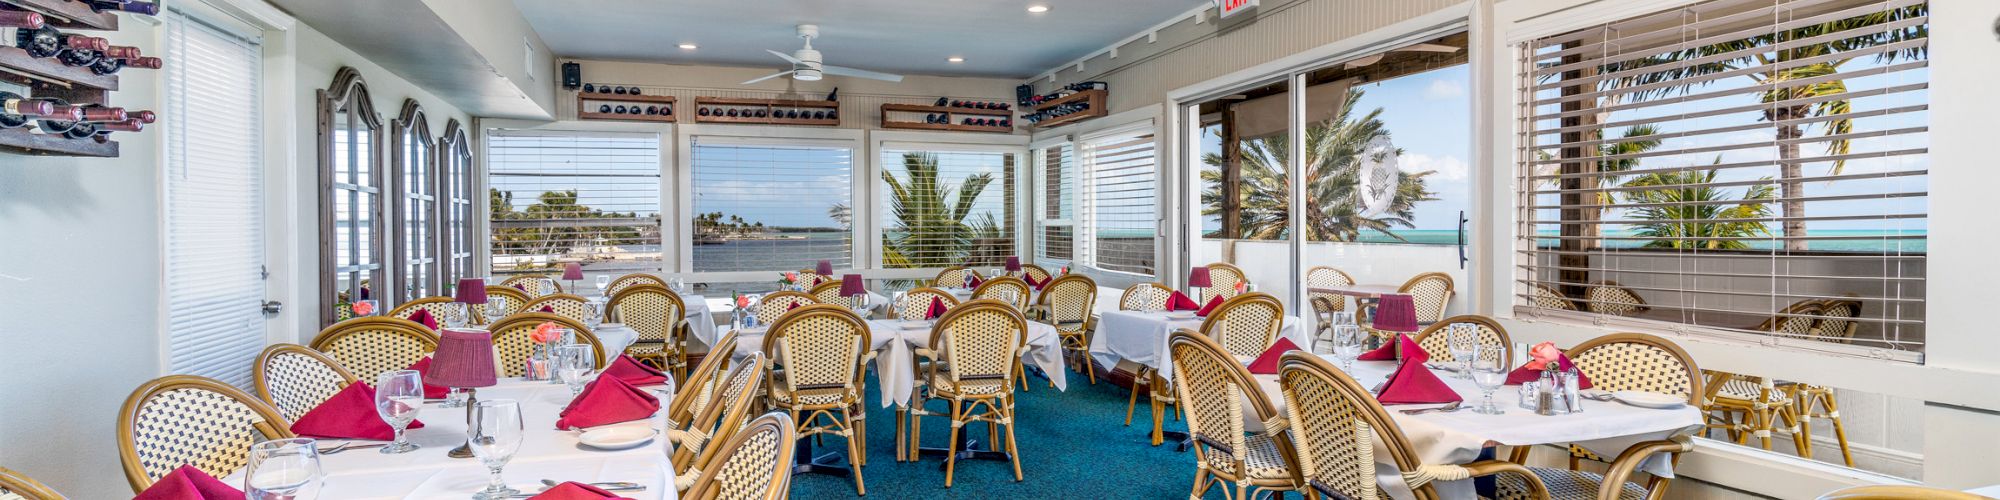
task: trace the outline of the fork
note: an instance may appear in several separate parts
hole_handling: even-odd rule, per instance
[[[633,482],[589,482],[585,484],[605,489],[608,491],[642,491],[646,489],[646,486]],[[542,479],[541,482],[544,486],[552,488],[561,484],[561,482],[550,479]]]
[[[1404,414],[1409,415],[1418,415],[1436,412],[1452,412],[1460,409],[1462,402],[1455,401],[1439,407],[1420,409],[1399,410]]]
[[[317,450],[319,455],[331,455],[353,450],[379,448],[387,445],[387,443],[361,444],[357,444],[353,441],[347,441],[333,447]]]

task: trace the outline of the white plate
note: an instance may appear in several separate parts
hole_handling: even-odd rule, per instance
[[[1167,312],[1167,317],[1174,319],[1190,319],[1195,317],[1195,311],[1176,311],[1174,312]]]
[[[1612,396],[1619,401],[1634,406],[1647,408],[1668,409],[1680,408],[1686,404],[1685,398],[1665,394],[1639,391],[1612,391]]]
[[[616,450],[632,448],[645,444],[653,440],[657,433],[649,427],[629,426],[618,426],[597,429],[585,432],[578,438],[581,443],[591,447],[608,450]]]

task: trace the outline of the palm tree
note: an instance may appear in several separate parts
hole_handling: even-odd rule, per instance
[[[1928,43],[1919,43],[1884,51],[1869,50],[1926,38],[1929,24],[1921,22],[1903,26],[1898,23],[1928,16],[1927,2],[1710,45],[1701,46],[1608,65],[1597,70],[1609,74],[1659,67],[1659,71],[1642,71],[1607,79],[1598,85],[1604,90],[1680,81],[1756,66],[1758,70],[1745,74],[1758,86],[1767,88],[1758,94],[1764,106],[1761,119],[1776,125],[1782,192],[1786,250],[1806,250],[1806,230],[1803,185],[1803,162],[1799,145],[1804,142],[1824,142],[1826,156],[1847,155],[1852,143],[1842,136],[1853,131],[1853,119],[1844,117],[1851,108],[1844,79],[1830,78],[1855,59],[1873,54],[1872,59],[1885,65],[1901,59],[1926,60]],[[1627,94],[1636,102],[1684,94],[1717,80],[1707,80],[1611,94],[1607,109]],[[1826,140],[1805,141],[1807,128],[1817,128]],[[1845,160],[1834,160],[1828,174],[1837,176],[1844,168]],[[1710,57],[1721,59],[1691,64],[1683,62]],[[1797,43],[1822,37],[1833,38],[1823,42]]]
[[[1386,214],[1372,217],[1359,214],[1360,203],[1356,189],[1364,157],[1370,141],[1390,135],[1379,117],[1383,110],[1378,108],[1357,120],[1350,115],[1364,91],[1351,89],[1339,117],[1307,126],[1304,168],[1307,197],[1304,204],[1307,237],[1312,241],[1355,241],[1363,231],[1375,231],[1400,241],[1405,241],[1389,229],[1413,227],[1414,207],[1417,202],[1435,200],[1424,179],[1435,172],[1401,173],[1395,196]],[[1240,144],[1241,164],[1239,235],[1208,235],[1212,237],[1259,239],[1275,239],[1289,237],[1287,226],[1294,203],[1290,199],[1289,146],[1286,134],[1246,140]],[[1205,154],[1203,162],[1218,169],[1202,171],[1201,177],[1207,187],[1201,195],[1205,216],[1222,214],[1221,169],[1225,160],[1220,154]],[[1400,150],[1378,154],[1401,155]]]
[[[940,182],[938,157],[925,153],[905,153],[903,157],[903,169],[909,179],[898,179],[893,172],[886,170],[881,175],[888,188],[895,227],[883,235],[883,257],[885,266],[893,268],[958,266],[970,255],[979,232],[968,220],[972,215],[974,205],[986,186],[994,180],[990,173],[971,174],[956,186]],[[984,224],[993,224],[989,213]]]
[[[1768,201],[1775,195],[1771,184],[1760,184],[1747,187],[1738,200],[1742,202],[1731,206],[1731,194],[1712,186],[1717,170],[1697,170],[1644,174],[1624,183],[1624,187],[1658,187],[1628,192],[1624,195],[1628,204],[1638,205],[1629,209],[1631,218],[1646,221],[1635,225],[1635,237],[1659,238],[1644,244],[1647,248],[1720,250],[1749,248],[1746,242],[1737,238],[1769,236],[1771,232],[1761,220],[1769,217],[1771,212]]]

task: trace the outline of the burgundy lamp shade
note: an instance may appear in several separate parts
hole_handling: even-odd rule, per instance
[[[1195,267],[1190,270],[1188,282],[1189,286],[1196,287],[1208,287],[1212,285],[1210,273],[1210,269],[1206,267]]]
[[[490,333],[484,330],[447,328],[441,332],[436,351],[432,355],[431,365],[423,377],[425,383],[436,386],[466,388],[494,386],[497,382],[494,347]]]
[[[840,295],[846,297],[850,297],[866,293],[865,283],[861,275],[857,274],[848,274],[843,276],[840,291]]]
[[[486,286],[484,280],[479,278],[464,278],[459,280],[455,289],[455,302],[470,304],[487,304]]]
[[[1373,328],[1377,330],[1396,332],[1415,332],[1420,330],[1417,319],[1412,296],[1400,294],[1385,294],[1380,297],[1373,318]]]
[[[567,280],[580,280],[584,278],[580,263],[569,263],[565,265],[562,279]]]
[[[1013,271],[1020,271],[1022,267],[1019,256],[1010,256],[1006,258],[1005,265],[1005,270],[1012,272]]]
[[[815,273],[823,277],[832,275],[832,266],[829,260],[821,260],[816,263]]]

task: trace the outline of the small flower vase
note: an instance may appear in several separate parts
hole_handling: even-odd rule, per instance
[[[545,344],[539,344],[534,347],[525,363],[524,378],[531,381],[552,380],[551,371],[551,355],[550,348]]]

